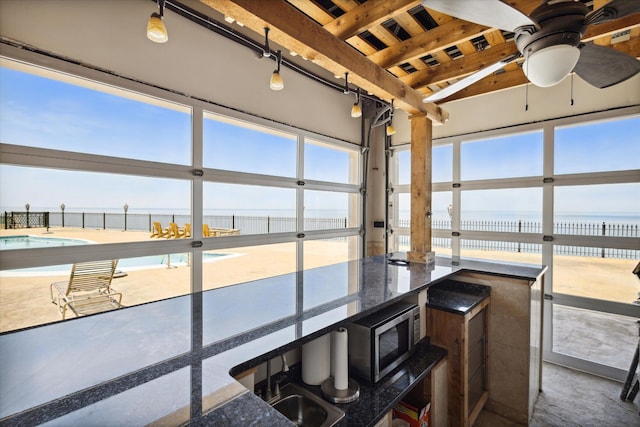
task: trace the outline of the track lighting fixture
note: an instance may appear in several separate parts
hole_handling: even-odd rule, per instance
[[[356,92],[356,101],[353,105],[351,111],[351,117],[356,118],[361,117],[362,113],[361,108],[359,104],[360,94],[360,89],[358,88]],[[350,92],[349,86],[348,83],[348,72],[344,73],[345,82],[343,90],[344,95],[345,94],[349,94]]]
[[[386,127],[386,135],[389,136],[393,135],[397,132],[396,131],[392,124],[394,107],[394,101],[392,98],[391,102],[390,113],[388,124]]]
[[[267,27],[264,28],[265,38],[265,42],[262,53],[263,57],[267,57],[267,58],[271,56],[271,52],[269,44],[269,40],[268,36],[270,29]]]
[[[163,16],[164,10],[165,0],[158,0],[159,13],[152,13],[148,22],[147,27],[147,35],[148,39],[156,43],[164,43],[168,41],[168,34],[165,26],[163,20]]]
[[[354,118],[358,118],[362,116],[362,112],[361,108],[359,104],[360,100],[360,91],[359,87],[356,91],[356,101],[353,105],[351,111],[351,117]]]
[[[271,77],[270,84],[270,89],[275,90],[281,90],[285,87],[281,76],[280,75],[280,70],[282,55],[282,53],[279,49],[276,54],[277,69],[273,73]]]

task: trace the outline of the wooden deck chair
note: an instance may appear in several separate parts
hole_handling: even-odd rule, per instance
[[[211,234],[211,232],[208,224],[203,224],[203,237],[212,237]]]
[[[68,281],[53,282],[50,286],[51,299],[52,303],[56,304],[61,315],[64,320],[68,309],[78,316],[106,311],[121,307],[122,293],[118,292],[111,287],[113,276],[119,260],[103,260],[78,263],[73,264],[70,276]]]
[[[189,223],[185,223],[184,228],[183,226],[182,233],[183,233],[182,237],[187,238],[191,237],[192,234],[191,229],[191,224]]]
[[[184,237],[184,230],[181,230],[176,223],[172,222],[169,223],[168,232],[168,238],[172,238],[170,237],[177,238]]]
[[[156,237],[160,238],[161,237],[170,237],[169,234],[170,230],[168,229],[164,230],[160,222],[152,222],[153,226],[152,231],[151,238]]]

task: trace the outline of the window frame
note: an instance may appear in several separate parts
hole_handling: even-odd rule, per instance
[[[297,242],[297,270],[303,270],[302,240],[357,236],[358,240],[358,253],[363,254],[362,237],[360,233],[362,220],[362,198],[360,190],[363,176],[361,147],[354,143],[267,119],[160,88],[61,60],[18,49],[7,48],[0,57],[0,65],[14,64],[18,70],[28,68],[45,77],[57,76],[64,81],[82,80],[90,87],[97,86],[108,92],[113,88],[114,94],[129,93],[133,96],[172,102],[191,108],[192,154],[190,164],[183,165],[73,152],[0,143],[0,162],[9,165],[56,169],[187,180],[191,183],[191,221],[193,234],[190,239],[180,239],[92,245],[91,249],[75,247],[28,249],[4,251],[0,260],[0,270],[43,266],[95,260],[165,254],[169,252],[192,252],[190,293],[202,291],[202,251],[290,242]],[[208,238],[202,238],[203,206],[203,182],[244,184],[296,189],[297,230],[293,232]],[[248,123],[252,126],[273,130],[296,136],[297,152],[296,177],[281,177],[223,170],[203,167],[203,134],[204,118],[207,112],[230,120]],[[357,195],[357,227],[304,232],[302,219],[303,193],[305,189],[343,192]],[[353,151],[357,161],[357,184],[342,184],[320,181],[304,181],[304,142],[306,138]],[[203,246],[193,246],[194,241],[201,241]]]

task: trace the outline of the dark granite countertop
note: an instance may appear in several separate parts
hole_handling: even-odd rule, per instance
[[[192,425],[291,425],[284,417],[238,383],[230,374],[253,366],[432,285],[462,270],[519,278],[534,281],[546,270],[541,266],[504,264],[437,257],[435,264],[391,265],[385,256],[377,256],[226,287],[0,335],[0,425],[83,425],[89,418],[94,425],[144,425],[161,420],[172,426],[188,422]]]
[[[413,355],[376,384],[369,384],[356,378],[360,388],[360,396],[356,401],[345,404],[333,404],[345,412],[345,417],[336,424],[337,427],[356,426],[373,426],[405,396],[407,392],[411,389],[428,374],[435,365],[447,355],[447,350],[430,344],[427,337],[419,342]],[[293,382],[309,390],[318,396],[322,397],[321,387],[307,385],[302,382],[299,364],[291,368],[284,383]]]
[[[433,308],[450,312],[462,315],[466,314],[490,296],[491,288],[487,286],[462,282],[454,280],[445,280],[430,287],[428,293],[427,306]]]

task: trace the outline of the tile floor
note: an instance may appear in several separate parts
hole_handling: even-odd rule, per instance
[[[550,363],[543,363],[543,390],[540,394],[536,403],[530,425],[536,427],[589,427],[593,426],[622,427],[640,427],[640,396],[636,396],[634,402],[623,402],[620,398],[622,383],[587,374]],[[475,427],[502,427],[519,425],[507,420],[493,413],[483,410],[475,424]]]

